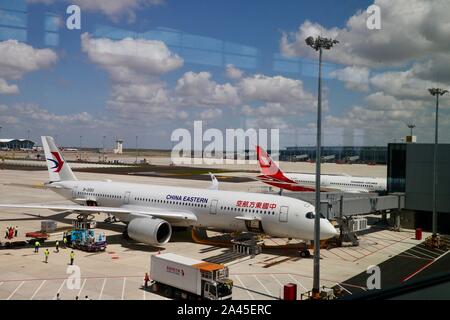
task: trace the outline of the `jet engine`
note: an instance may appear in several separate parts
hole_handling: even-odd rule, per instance
[[[156,218],[135,218],[129,222],[127,230],[128,236],[132,239],[136,241],[151,245],[162,245],[166,243],[170,240],[172,232],[171,225],[166,221]]]

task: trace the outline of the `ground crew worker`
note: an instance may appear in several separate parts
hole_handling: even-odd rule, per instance
[[[17,237],[18,233],[18,226],[16,226],[14,232],[14,237]]]
[[[64,248],[67,248],[67,238],[65,237],[63,238]]]
[[[38,253],[40,245],[39,241],[36,241],[35,244],[35,253]]]
[[[145,272],[144,281],[145,285],[144,283],[145,288],[148,288],[148,283],[150,279],[149,280],[149,276],[147,272],[146,274]]]
[[[73,265],[75,255],[73,249],[70,254],[70,265]]]
[[[45,263],[48,263],[48,259],[49,253],[48,247],[44,252],[45,258]]]
[[[9,235],[9,229],[7,226],[5,234],[5,239],[7,239]]]
[[[56,252],[59,253],[59,241],[57,240],[55,244]]]

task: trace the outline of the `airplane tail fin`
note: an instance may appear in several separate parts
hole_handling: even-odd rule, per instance
[[[264,149],[259,146],[256,146],[257,157],[260,168],[262,174],[266,176],[275,177],[279,178],[280,177],[285,177],[284,173],[278,166],[275,162],[268,154]]]
[[[41,137],[48,169],[50,181],[56,181],[77,180],[70,167],[62,155],[60,151],[56,145],[53,138],[49,136],[43,136]]]

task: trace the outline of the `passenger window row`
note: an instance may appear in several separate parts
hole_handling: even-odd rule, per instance
[[[135,197],[134,200],[137,201],[145,202],[160,203],[170,204],[184,206],[189,206],[206,208],[207,206],[206,204],[194,203],[188,203],[190,202],[183,203],[175,201],[165,200],[149,198],[145,198]]]
[[[116,199],[120,199],[123,197],[121,196],[109,194],[104,194],[94,193],[78,191],[77,194],[79,196],[93,196],[107,198]]]
[[[227,207],[221,206],[220,208],[221,210],[234,211],[245,212],[263,214],[270,214],[274,215],[276,213],[273,211],[269,211],[253,209],[248,209],[233,207]]]

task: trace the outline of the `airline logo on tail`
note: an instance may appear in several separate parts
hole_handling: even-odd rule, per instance
[[[300,185],[285,175],[284,173],[272,159],[266,151],[259,146],[256,147],[258,161],[262,175],[259,175],[257,178],[266,183],[273,186],[293,191],[313,191],[314,189],[309,187]]]
[[[61,158],[59,152],[51,152],[51,153],[55,159],[51,159],[47,158],[47,160],[52,162],[54,166],[50,168],[53,169],[53,172],[58,173],[60,172],[63,166],[64,162]]]

